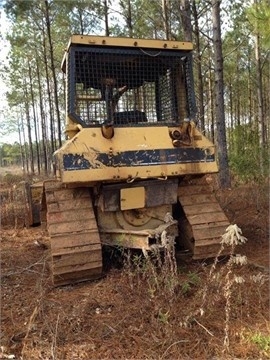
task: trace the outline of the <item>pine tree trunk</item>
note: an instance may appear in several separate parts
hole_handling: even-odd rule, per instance
[[[195,0],[192,0],[192,9],[194,21],[194,35],[196,47],[196,63],[197,67],[198,85],[198,99],[199,105],[198,103],[199,116],[198,116],[201,129],[203,132],[205,129],[205,122],[204,101],[204,86],[202,72],[202,58],[201,54],[200,37],[198,20],[198,16],[196,2]]]
[[[191,12],[189,0],[180,0],[180,9],[181,9],[180,13],[182,25],[182,27],[184,35],[184,40],[190,42],[192,42],[192,31],[191,16]]]
[[[42,144],[43,153],[44,171],[46,176],[48,175],[48,171],[47,152],[47,148],[46,144],[47,136],[45,119],[45,115],[43,101],[44,101],[43,96],[40,74],[38,58],[37,53],[36,54],[36,69],[38,85],[39,99],[39,106],[41,121]]]
[[[212,73],[210,67],[209,70],[209,90],[208,88],[209,94],[209,107],[210,117],[209,115],[210,121],[210,137],[212,142],[214,143],[215,141],[215,128],[214,119],[214,115],[213,94],[213,88]]]
[[[163,26],[165,34],[166,41],[167,40],[169,40],[171,36],[169,28],[168,10],[168,0],[162,0],[162,4],[163,22]]]
[[[110,36],[109,24],[108,13],[108,5],[107,0],[103,0],[104,12],[105,29],[105,36]]]
[[[237,109],[236,114],[237,122],[237,126],[240,127],[241,123],[241,108],[240,104],[241,92],[241,87],[239,77],[240,71],[239,67],[239,63],[240,59],[239,58],[239,54],[237,54],[236,74],[236,76],[237,92],[236,99],[236,103]]]
[[[229,136],[230,134],[229,141],[229,148],[232,153],[234,149],[233,129],[234,131],[234,120],[233,103],[233,91],[232,80],[230,80],[229,85],[229,107],[230,121],[230,125]]]
[[[35,140],[36,150],[36,156],[37,162],[38,174],[40,174],[40,160],[39,141],[37,131],[37,118],[35,108],[34,93],[33,89],[33,85],[32,72],[30,62],[29,63],[28,69],[29,73],[30,89],[31,97],[32,109],[34,125]]]
[[[81,35],[84,35],[84,30],[83,15],[83,11],[80,9],[78,9],[79,18],[80,32]]]
[[[26,142],[25,127],[23,121],[23,114],[21,106],[20,109],[20,115],[19,128],[22,135],[22,138],[23,150],[22,150],[24,154],[25,164],[25,170],[28,175],[29,173],[29,159],[27,146]]]
[[[57,121],[58,137],[58,146],[60,147],[62,146],[61,131],[61,123],[59,107],[58,92],[58,88],[57,83],[55,66],[54,61],[54,52],[51,34],[51,22],[49,14],[49,7],[48,0],[44,0],[46,12],[45,11],[46,23],[46,27],[48,39],[51,69],[53,78],[54,99],[54,101]]]
[[[221,188],[229,188],[231,185],[228,161],[226,138],[225,116],[224,99],[223,90],[224,92],[223,69],[223,58],[222,49],[221,34],[220,11],[220,6],[221,0],[212,0],[212,10],[213,32],[214,65],[215,71],[215,113],[216,117],[217,139],[217,148],[219,164],[219,181]]]
[[[260,36],[258,32],[256,32],[255,37],[255,50],[256,72],[256,81],[257,99],[258,123],[259,145],[260,170],[262,176],[264,173],[264,168],[263,164],[264,154],[264,148],[266,144],[266,135],[265,124],[264,113],[263,108],[264,110],[263,97],[263,91],[262,70],[261,59]],[[253,0],[256,7],[257,5],[257,0]]]
[[[46,88],[47,92],[49,109],[50,119],[50,144],[51,152],[52,154],[56,150],[55,141],[55,136],[54,121],[53,110],[51,94],[50,89],[49,70],[46,51],[46,42],[44,28],[43,30],[43,58],[45,67],[46,83]]]
[[[17,126],[19,138],[20,150],[21,161],[23,173],[24,176],[25,174],[26,167],[25,162],[25,156],[24,149],[22,141],[22,134],[20,120],[19,122],[20,115],[17,109]]]
[[[35,173],[34,166],[34,156],[32,140],[31,125],[30,115],[29,106],[28,94],[27,87],[26,83],[24,81],[24,91],[25,105],[24,103],[26,119],[27,127],[28,139],[29,153],[30,169],[30,173],[31,175]]]
[[[133,37],[133,33],[132,16],[131,4],[130,0],[128,2],[128,6],[127,13],[128,11],[127,18],[127,25],[128,29],[129,37]]]

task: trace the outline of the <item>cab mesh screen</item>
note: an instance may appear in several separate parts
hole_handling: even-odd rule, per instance
[[[111,48],[73,47],[70,51],[67,71],[68,81],[68,111],[73,114],[86,126],[95,126],[105,123],[113,123],[117,126],[142,126],[156,123],[169,125],[179,123],[181,115],[181,106],[186,103],[186,86],[183,75],[184,61],[186,54],[167,51],[145,51],[138,49],[130,49],[116,50]]]

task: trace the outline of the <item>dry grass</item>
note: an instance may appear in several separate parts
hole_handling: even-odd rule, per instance
[[[57,288],[53,288],[48,268],[49,250],[37,245],[35,240],[49,245],[46,233],[41,228],[19,229],[15,230],[13,226],[2,228],[1,282],[2,290],[1,358],[14,355],[16,359],[58,359],[159,359],[268,359],[270,342],[269,335],[269,275],[268,230],[268,205],[261,192],[265,190],[243,188],[219,193],[224,209],[231,215],[231,220],[242,228],[244,236],[248,237],[248,242],[240,248],[241,254],[247,255],[248,265],[235,264],[231,267],[227,261],[217,262],[213,271],[213,262],[204,263],[196,262],[188,263],[178,262],[176,267],[174,252],[169,252],[163,257],[146,258],[126,252],[124,267],[116,268],[112,262],[105,278],[99,281]],[[257,196],[260,200],[260,216],[257,216],[257,207],[256,202]],[[246,200],[249,204],[245,218],[242,213]],[[229,309],[226,291],[226,285],[230,284],[229,291]],[[226,335],[229,340],[224,346]]]
[[[182,326],[187,315],[195,313],[197,309],[202,307],[201,291],[206,283],[210,268],[197,263],[179,267],[174,292],[165,290],[172,289],[165,281],[161,272],[156,271],[152,280],[153,270],[148,263],[142,272],[129,268],[118,270],[112,269],[102,281],[54,289],[51,285],[49,274],[46,268],[46,260],[47,252],[36,247],[32,242],[39,233],[24,231],[24,238],[6,238],[4,242],[24,240],[24,245],[18,253],[19,260],[16,265],[12,261],[4,260],[5,264],[2,283],[5,299],[2,311],[3,317],[2,325],[5,329],[2,340],[8,354],[13,354],[24,359],[182,359],[230,358],[235,359],[266,358],[265,348],[260,348],[251,336],[257,334],[267,339],[268,289],[260,283],[255,283],[250,276],[256,276],[258,271],[251,271],[240,267],[234,271],[237,276],[245,276],[246,284],[235,284],[232,289],[231,299],[229,336],[230,343],[224,357],[225,316],[226,298],[217,291],[217,283],[213,282],[209,287],[203,316],[197,314],[191,318],[187,326]],[[13,252],[3,254],[4,259],[10,259],[18,249],[14,246]],[[227,264],[218,264],[219,271]],[[25,248],[29,251],[24,259]],[[189,281],[188,292],[185,285]],[[191,277],[198,279],[193,283]]]

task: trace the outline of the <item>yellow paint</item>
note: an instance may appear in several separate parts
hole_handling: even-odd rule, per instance
[[[65,183],[81,183],[99,181],[114,181],[139,179],[175,177],[190,174],[195,174],[216,173],[218,169],[216,162],[183,163],[181,164],[160,164],[148,166],[107,167],[97,160],[97,153],[106,153],[108,156],[117,154],[129,150],[134,151],[138,150],[165,149],[174,149],[170,135],[170,131],[176,128],[169,128],[165,126],[157,127],[141,127],[115,128],[113,139],[105,139],[102,135],[100,128],[84,128],[71,139],[66,142],[55,154],[60,170],[61,180]],[[92,164],[94,164],[95,168],[82,170],[64,171],[63,168],[62,159],[64,154],[77,154],[81,155]],[[214,154],[215,150],[215,146],[194,127],[194,138],[192,142],[192,147],[203,149],[210,154]],[[190,148],[190,145],[185,148]]]
[[[88,35],[71,35],[69,46],[72,44],[79,44],[91,46],[91,45],[110,46],[131,47],[148,48],[172,49],[177,50],[192,50],[193,46],[191,42],[184,42],[168,40],[150,39],[145,39],[117,37],[96,36]]]
[[[142,208],[145,206],[145,188],[143,187],[135,187],[133,188],[125,188],[121,189],[120,194],[120,198],[121,210],[137,209]]]
[[[105,46],[127,47],[140,48],[145,49],[149,48],[154,49],[162,49],[191,51],[193,50],[193,44],[190,42],[185,42],[169,40],[149,39],[128,38],[114,37],[99,36],[85,35],[72,35],[69,41],[61,66],[65,73],[65,65],[67,53],[69,50],[70,46],[75,45],[100,46],[107,47]]]
[[[130,150],[139,150],[164,149],[173,148],[171,138],[169,132],[173,129],[177,129],[177,127],[169,128],[166,126],[160,126],[152,127],[138,127],[114,128],[114,134],[113,138],[107,139],[102,136],[101,127],[93,128],[84,128],[73,138],[65,143],[61,149],[57,152],[67,153],[71,152],[72,153],[76,152],[86,154],[91,153],[95,154],[96,151],[103,152],[110,152],[116,154],[119,152]],[[214,148],[212,142],[210,141],[200,133],[198,129],[194,128],[194,136],[202,136],[201,140],[194,140],[194,147],[206,148],[210,147]]]
[[[189,163],[183,164],[167,165],[166,173],[159,165],[155,166],[129,167],[115,168],[93,169],[89,169],[73,171],[61,171],[61,179],[63,183],[88,183],[92,179],[95,181],[124,181],[128,179],[138,179],[157,178],[164,179],[170,176],[176,176],[216,173],[218,169],[216,162],[210,163]]]

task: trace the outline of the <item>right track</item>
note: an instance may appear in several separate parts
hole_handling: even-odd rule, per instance
[[[179,223],[180,231],[186,246],[194,256],[192,256],[193,260],[212,258],[216,256],[221,246],[221,237],[225,232],[226,228],[230,225],[229,221],[222,209],[209,185],[205,184],[195,185],[184,184],[178,188],[178,197],[186,217]],[[229,252],[225,248],[221,255],[227,255]]]

